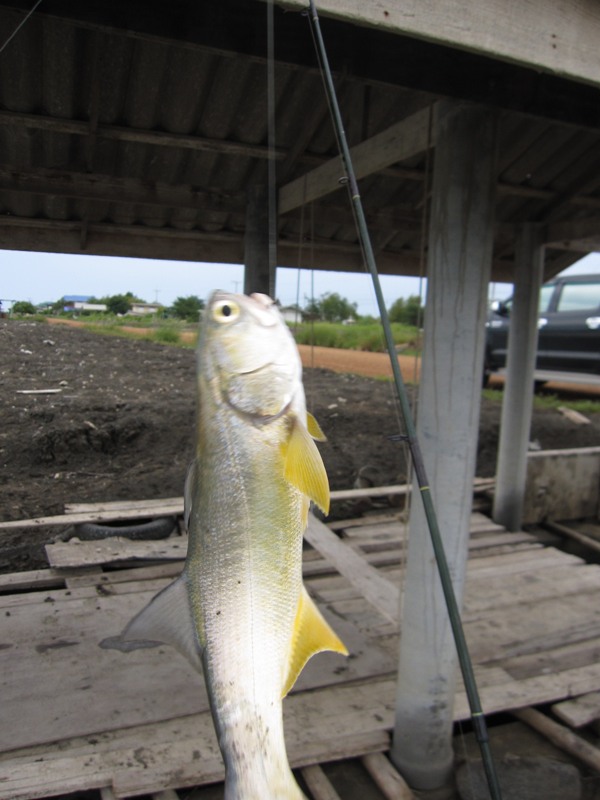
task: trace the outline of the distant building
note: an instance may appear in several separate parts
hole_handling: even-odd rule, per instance
[[[162,305],[158,303],[151,303],[133,302],[132,307],[128,313],[132,315],[140,315],[155,314],[162,310]]]
[[[99,312],[107,312],[107,304],[93,303],[88,302],[91,296],[70,295],[63,298],[64,303],[63,310],[66,311],[76,311]]]
[[[302,322],[304,318],[304,314],[300,308],[294,305],[290,306],[280,307],[279,310],[285,322],[291,324]]]

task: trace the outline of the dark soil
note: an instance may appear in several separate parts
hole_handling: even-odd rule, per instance
[[[8,521],[62,513],[66,503],[181,496],[187,467],[194,450],[195,406],[195,358],[193,350],[99,335],[80,329],[35,322],[1,320],[0,325],[1,426],[0,433],[0,519]],[[306,369],[304,381],[309,405],[329,439],[320,446],[333,489],[347,488],[359,483],[387,484],[405,480],[406,466],[404,448],[388,438],[399,431],[392,388],[388,382],[320,369]],[[557,411],[535,412],[531,436],[543,449],[600,445],[600,414],[591,416],[592,425],[575,425]],[[0,533],[0,572],[46,567],[42,544],[58,535],[56,527]],[[491,477],[495,471],[500,405],[484,401],[482,409],[477,474]],[[22,393],[57,388],[58,393]]]

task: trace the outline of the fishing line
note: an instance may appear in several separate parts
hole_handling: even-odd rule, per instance
[[[298,316],[300,309],[300,292],[301,274],[303,262],[304,242],[304,224],[305,216],[306,194],[306,175],[303,181],[303,202],[301,207],[299,231],[298,242],[298,254],[297,258],[298,268],[297,273],[295,321],[297,326],[299,321]]]
[[[0,55],[7,46],[12,40],[27,21],[35,11],[40,4],[41,4],[42,0],[37,0],[34,5],[26,15],[23,20],[19,23],[15,29],[5,41],[0,48]]]
[[[267,3],[267,123],[268,153],[267,166],[268,174],[267,178],[268,196],[268,248],[269,294],[274,297],[275,291],[275,276],[277,257],[277,242],[278,236],[277,213],[276,155],[275,96],[274,15],[274,4],[272,0]]]
[[[483,713],[454,590],[442,540],[426,471],[395,349],[391,327],[384,300],[372,246],[344,128],[314,0],[309,0],[309,17],[324,74],[329,104],[333,114],[333,122],[336,129],[352,202],[358,222],[358,230],[364,257],[372,278],[379,309],[396,388],[404,422],[405,433],[400,436],[408,443],[439,573],[471,713],[471,719],[481,753],[489,789],[492,800],[501,800],[501,793],[490,749],[486,723]]]

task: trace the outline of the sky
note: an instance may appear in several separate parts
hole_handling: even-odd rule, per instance
[[[98,297],[130,292],[148,302],[159,302],[167,307],[178,297],[196,295],[204,299],[215,289],[235,292],[243,289],[243,269],[241,265],[217,264],[95,256],[87,256],[0,250],[0,297],[4,309],[10,309],[11,301],[27,300],[35,304],[57,300],[66,295],[86,295]],[[276,279],[276,296],[284,306],[298,303],[303,307],[313,292],[316,299],[326,292],[336,292],[357,305],[359,314],[379,316],[371,279],[367,274],[301,270],[278,267]],[[425,283],[416,278],[382,275],[380,279],[387,308],[398,298],[418,295],[425,296]],[[592,253],[565,270],[566,274],[600,272],[600,253]],[[512,293],[512,285],[496,283],[490,286],[490,299],[504,299]]]

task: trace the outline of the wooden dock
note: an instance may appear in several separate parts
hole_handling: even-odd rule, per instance
[[[22,800],[96,789],[105,800],[151,794],[159,800],[175,800],[174,790],[217,783],[223,779],[223,769],[202,680],[182,657],[166,646],[126,653],[99,648],[100,640],[117,634],[145,603],[181,570],[187,544],[185,535],[177,534],[164,541],[136,542],[118,538],[87,542],[59,542],[47,547],[50,569],[0,576],[0,684],[0,798]],[[284,707],[289,758],[315,800],[338,797],[319,765],[343,759],[360,759],[384,797],[412,797],[385,757],[393,724],[398,640],[398,610],[403,577],[404,527],[396,513],[335,523],[336,533],[311,516],[304,562],[306,586],[351,651],[349,660],[325,653],[312,659]],[[550,703],[569,725],[586,724],[600,715],[600,567],[546,545],[528,533],[508,533],[477,512],[472,516],[468,576],[463,618],[485,713],[490,714]],[[465,694],[459,686],[455,710],[456,720],[469,718]],[[82,507],[70,507],[73,517],[86,514]]]

